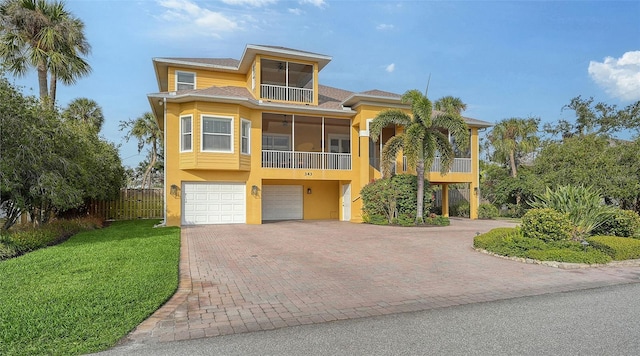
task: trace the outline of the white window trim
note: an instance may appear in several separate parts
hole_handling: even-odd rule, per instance
[[[251,121],[243,118],[241,119],[240,132],[240,153],[246,155],[250,155],[251,151]],[[246,137],[247,139],[247,152],[242,152],[242,141],[243,137],[242,132],[243,126],[246,122],[249,125],[247,135]]]
[[[349,152],[345,152],[351,155],[351,138],[349,134],[343,134],[331,133],[329,134],[328,133],[328,138],[329,146],[328,144],[327,148],[326,152],[330,153],[331,145],[331,141],[332,139],[345,140],[349,140]],[[345,154],[344,151],[343,154]]]
[[[200,151],[210,153],[234,153],[234,117],[229,116],[209,115],[201,115],[200,126],[200,137],[201,135],[200,144]],[[204,150],[204,119],[214,119],[229,120],[231,121],[230,140],[230,150]]]
[[[281,137],[286,137],[288,140],[288,146],[287,150],[274,150],[277,151],[293,151],[291,150],[292,144],[292,135],[287,134],[275,133],[267,133],[263,132],[262,136]],[[274,149],[264,149],[263,147],[263,150],[267,150],[270,151]]]
[[[193,115],[182,115],[184,116],[180,116],[180,141],[179,139],[180,145],[180,152],[193,152],[193,137],[194,133],[193,126]],[[186,134],[183,130],[183,119],[185,119],[188,118],[191,122],[191,133],[190,131],[191,137],[191,146],[190,144],[191,149],[189,150],[184,150],[183,147],[184,147],[183,143],[184,135]]]
[[[196,84],[197,78],[196,73],[194,72],[184,71],[180,70],[176,70],[175,73],[175,91],[178,91],[178,83],[179,85],[178,79],[178,75],[179,73],[186,74],[192,74],[194,79],[193,84],[193,89],[196,89],[197,87],[197,82]],[[187,84],[189,83],[185,83],[183,84]]]

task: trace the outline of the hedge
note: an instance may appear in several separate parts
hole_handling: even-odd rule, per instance
[[[602,251],[613,258],[615,260],[619,260],[636,259],[640,258],[640,240],[636,239],[614,236],[594,236],[586,239],[589,244],[595,248]]]

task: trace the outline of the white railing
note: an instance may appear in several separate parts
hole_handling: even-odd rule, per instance
[[[452,166],[449,172],[452,173],[471,173],[471,158],[455,158]],[[435,157],[430,172],[440,172],[441,168],[441,160],[439,157]]]
[[[266,99],[286,101],[290,101],[308,103],[313,103],[313,90],[311,89],[291,87],[275,85],[261,84],[261,98]]]
[[[344,170],[351,170],[351,153],[332,153],[310,152],[276,151],[277,150],[262,150],[262,168],[302,169]]]

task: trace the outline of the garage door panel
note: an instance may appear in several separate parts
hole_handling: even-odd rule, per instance
[[[262,190],[262,220],[297,220],[303,218],[303,187],[298,185],[263,185]]]
[[[246,186],[242,183],[233,183],[210,182],[206,183],[183,183],[183,224],[187,225],[200,224],[246,223],[246,205],[245,192]]]

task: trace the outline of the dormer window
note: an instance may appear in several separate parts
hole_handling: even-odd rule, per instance
[[[176,71],[176,88],[178,91],[183,90],[190,90],[195,89],[195,73],[192,72]]]
[[[308,103],[312,103],[314,98],[313,87],[314,85],[313,80],[314,72],[313,65],[284,61],[265,59],[261,59],[261,99]]]

